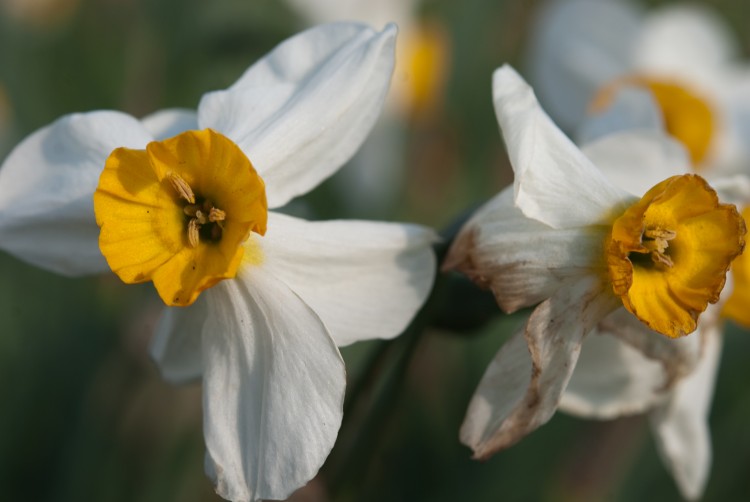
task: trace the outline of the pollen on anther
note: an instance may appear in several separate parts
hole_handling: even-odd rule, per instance
[[[200,225],[197,219],[193,218],[189,221],[187,231],[188,241],[189,245],[194,248],[198,246],[200,238],[200,234],[199,233],[200,229]]]
[[[180,176],[174,172],[170,172],[166,175],[175,190],[179,196],[187,201],[191,204],[195,204],[195,196],[191,188],[187,182]]]
[[[217,222],[222,221],[226,219],[226,212],[217,208],[212,207],[209,213],[208,220],[211,222]]]

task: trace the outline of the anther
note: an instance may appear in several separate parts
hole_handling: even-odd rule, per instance
[[[214,207],[212,207],[209,212],[208,219],[211,222],[217,222],[222,221],[226,219],[226,215],[225,211],[219,209]]]
[[[664,265],[671,268],[674,264],[670,257],[663,253],[662,252],[652,251],[651,254],[652,261],[657,264]]]
[[[199,209],[200,210],[196,210],[195,214],[194,218],[195,217],[201,225],[207,223],[208,221],[205,212]]]
[[[170,171],[167,175],[167,177],[179,196],[187,201],[191,204],[195,204],[195,196],[190,186],[184,179],[174,172]]]
[[[200,224],[196,218],[192,218],[189,222],[187,232],[189,246],[193,248],[198,247],[200,236],[199,232],[200,228]]]
[[[652,260],[654,263],[673,268],[674,264],[670,257],[665,253],[669,246],[668,242],[676,237],[676,232],[672,230],[659,228],[649,228],[644,231],[643,236],[643,246],[649,250]]]

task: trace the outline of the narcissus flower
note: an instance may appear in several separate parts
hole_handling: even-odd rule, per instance
[[[560,410],[580,417],[604,419],[648,411],[656,446],[685,499],[700,498],[707,480],[711,462],[711,443],[708,416],[722,342],[720,313],[729,304],[723,293],[720,302],[710,306],[701,317],[694,335],[677,340],[660,337],[624,310],[619,309],[600,321],[584,343],[574,371],[560,402]],[[674,176],[690,168],[689,154],[676,143],[671,146],[652,131],[635,130],[608,135],[583,147],[584,153],[599,167],[609,180],[633,194],[642,193],[661,179]],[[727,179],[712,179],[722,199],[736,197],[738,177],[733,176]],[[730,277],[736,276],[736,268],[747,257],[744,253],[732,263]],[[730,301],[737,293],[737,287],[728,290]]]
[[[585,336],[610,315],[623,315],[639,325],[651,327],[662,335],[646,330],[627,333],[629,343],[645,350],[694,331],[699,314],[718,299],[731,261],[744,249],[745,224],[734,206],[720,203],[715,191],[698,175],[676,175],[659,182],[639,199],[608,181],[600,170],[554,124],[540,107],[531,89],[512,68],[505,66],[496,71],[492,81],[495,108],[515,175],[514,184],[487,203],[462,229],[448,255],[445,268],[456,268],[492,290],[501,308],[508,312],[538,304],[522,331],[515,334],[501,349],[488,368],[470,404],[461,432],[461,440],[472,448],[477,458],[485,458],[512,444],[547,421],[555,411],[575,367]],[[675,146],[663,137],[652,136],[635,147],[657,152]]]
[[[584,148],[611,181],[637,195],[681,167],[686,172],[699,172],[727,200],[742,208],[743,217],[750,216],[747,143],[748,97],[747,77],[739,66],[731,63],[729,55],[735,53],[721,24],[702,9],[670,7],[644,19],[638,47],[647,47],[636,59],[651,75],[673,73],[671,84],[644,75],[620,77],[598,91],[588,111],[592,112],[579,128],[579,139],[602,138]],[[731,288],[698,326],[698,342],[689,346],[670,344],[654,353],[652,347],[636,349],[620,340],[625,332],[643,331],[643,327],[621,316],[601,322],[596,331],[603,336],[589,338],[559,407],[576,416],[604,419],[648,410],[658,449],[685,499],[698,499],[704,491],[711,464],[711,445],[708,416],[721,345],[725,318],[750,327],[750,255],[744,253],[731,263]],[[688,149],[689,159],[662,152],[663,162],[644,161],[642,147],[623,140],[623,134],[612,136],[612,132],[627,130],[632,137],[667,130]],[[602,17],[603,27],[629,26],[635,13],[622,4],[592,6]],[[673,84],[678,81],[705,82],[704,89],[721,94],[710,100],[702,100]],[[576,12],[577,1],[567,7],[553,10],[560,20]],[[593,28],[589,35],[599,40],[608,35]],[[718,102],[725,109],[718,111],[712,101]],[[719,155],[707,155],[713,150]]]
[[[587,116],[601,114],[606,120],[621,121],[643,109],[633,105],[609,114],[621,93],[639,89],[656,104],[657,114],[651,118],[659,121],[669,133],[685,145],[693,163],[705,174],[716,168],[726,172],[746,169],[750,156],[748,132],[750,128],[750,76],[739,60],[740,52],[727,26],[706,7],[694,5],[672,5],[644,13],[632,2],[622,1],[572,0],[550,2],[540,15],[532,36],[529,58],[531,78],[542,103],[557,122],[568,131],[577,132],[581,140],[591,139],[590,131],[580,128]]]
[[[228,90],[205,94],[196,112],[165,110],[140,121],[121,113],[103,111],[67,116],[32,134],[11,153],[0,170],[0,247],[40,267],[71,275],[114,270],[125,283],[152,281],[168,308],[159,322],[150,350],[166,379],[177,382],[202,378],[207,471],[220,495],[231,500],[283,499],[314,476],[334,443],[341,420],[345,381],[344,365],[337,347],[363,339],[393,337],[403,330],[427,296],[434,278],[433,232],[420,226],[357,221],[309,222],[271,211],[326,179],[354,153],[374,123],[383,104],[394,63],[395,28],[391,25],[379,33],[359,24],[345,23],[316,27],[287,40],[246,71]]]

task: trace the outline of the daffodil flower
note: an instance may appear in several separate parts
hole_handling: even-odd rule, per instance
[[[544,104],[561,124],[575,133],[581,143],[611,134],[615,130],[666,130],[687,147],[694,172],[699,172],[722,194],[722,198],[743,208],[742,216],[750,216],[748,182],[750,114],[750,73],[727,26],[704,5],[667,6],[645,13],[633,3],[577,0],[551,3],[540,16],[534,33],[530,55],[531,75]],[[733,262],[731,273],[733,288],[720,307],[702,323],[700,350],[696,365],[672,386],[660,386],[661,373],[643,369],[650,364],[639,352],[623,357],[630,350],[610,337],[602,337],[599,367],[606,364],[612,376],[610,384],[593,370],[592,359],[584,354],[568,394],[577,398],[563,399],[562,408],[577,415],[603,418],[650,409],[654,434],[663,460],[672,473],[683,496],[693,499],[701,495],[710,469],[710,435],[706,424],[721,341],[722,317],[728,317],[745,326],[750,326],[750,259],[746,253]],[[629,168],[624,171],[609,169],[608,176],[637,194],[645,182],[661,175],[658,169],[634,175]],[[623,389],[629,385],[658,391],[628,393]],[[603,385],[580,386],[578,382],[595,380]],[[619,391],[615,390],[617,375],[631,375],[620,380]],[[618,157],[627,159],[630,155],[623,150]],[[601,327],[606,332],[618,324]],[[604,393],[612,398],[602,400]]]
[[[511,445],[550,419],[560,402],[578,360],[584,338],[604,320],[622,316],[630,322],[657,330],[622,330],[621,337],[633,347],[664,365],[664,372],[674,379],[688,371],[671,364],[680,359],[688,369],[697,363],[691,337],[675,340],[695,330],[700,313],[718,300],[730,263],[744,248],[745,224],[734,206],[720,203],[715,191],[698,175],[675,175],[657,183],[638,199],[609,181],[590,158],[580,151],[554,124],[540,107],[531,89],[512,68],[505,66],[496,71],[492,80],[495,109],[515,175],[514,184],[482,207],[458,234],[444,266],[460,270],[492,290],[501,308],[508,312],[537,304],[523,329],[506,342],[490,364],[471,401],[461,431],[461,440],[473,449],[476,458],[485,458]],[[634,146],[658,152],[671,149],[675,144],[654,139]]]
[[[336,346],[370,338],[387,338],[400,334],[427,296],[434,278],[433,232],[420,226],[357,221],[309,222],[271,211],[314,187],[343,164],[358,148],[379,114],[391,77],[396,29],[391,25],[378,33],[361,24],[341,23],[313,28],[284,42],[250,68],[229,89],[204,95],[196,112],[167,110],[139,120],[122,113],[103,111],[67,116],[32,134],[13,151],[0,170],[0,246],[23,259],[53,271],[73,275],[114,270],[125,283],[152,281],[167,306],[152,341],[151,353],[166,379],[177,383],[202,377],[206,455],[205,468],[220,496],[233,500],[283,499],[313,477],[333,446],[342,416],[346,369]]]
[[[584,418],[607,419],[647,411],[658,450],[686,500],[699,498],[706,484],[711,462],[711,444],[708,416],[722,343],[720,313],[727,305],[726,295],[722,293],[722,302],[710,306],[702,316],[695,335],[678,340],[664,340],[620,308],[599,322],[584,344],[575,369],[560,402],[560,410]],[[641,193],[660,179],[684,173],[691,165],[688,152],[678,143],[672,143],[652,131],[633,130],[605,136],[583,147],[583,151],[613,183],[633,194]],[[722,196],[731,198],[733,191],[727,180],[718,179],[717,190]],[[745,259],[744,253],[732,263],[732,271]],[[733,298],[736,291],[729,288],[729,297]]]
[[[645,13],[632,2],[622,1],[573,0],[550,2],[539,16],[530,44],[529,58],[531,79],[543,104],[562,127],[578,134],[581,141],[592,139],[591,131],[581,128],[588,115],[604,114],[610,121],[640,113],[638,105],[608,115],[619,94],[640,88],[657,104],[658,114],[649,118],[657,121],[686,146],[694,163],[705,175],[716,168],[726,173],[745,170],[750,157],[748,134],[750,127],[750,74],[738,58],[740,52],[727,27],[708,8],[695,5],[671,5]],[[646,121],[649,112],[639,118]]]

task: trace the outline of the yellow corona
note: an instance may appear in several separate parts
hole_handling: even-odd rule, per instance
[[[126,283],[152,281],[165,304],[173,306],[186,306],[192,304],[201,292],[222,280],[234,277],[245,252],[244,244],[252,231],[263,236],[266,230],[267,208],[264,183],[249,160],[236,144],[221,134],[208,129],[200,131],[188,131],[169,139],[149,143],[144,151],[122,148],[115,149],[107,160],[94,196],[94,205],[97,223],[101,228],[99,243],[101,251],[113,271]]]

